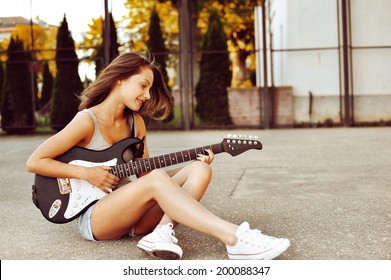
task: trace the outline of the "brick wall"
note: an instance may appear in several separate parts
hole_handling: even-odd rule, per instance
[[[235,125],[252,126],[261,126],[263,123],[260,113],[263,109],[263,90],[252,86],[252,88],[230,88],[228,92],[229,106],[231,117]],[[294,124],[293,113],[293,102],[292,87],[277,87],[268,90],[270,98],[269,99],[270,105],[273,109],[270,118],[274,127],[280,127],[291,126]]]
[[[269,116],[273,127],[290,127],[294,125],[320,124],[330,122],[337,124],[341,122],[341,114],[340,109],[344,107],[340,105],[340,96],[336,95],[319,95],[313,93],[312,115],[309,114],[309,96],[293,95],[293,90],[291,86],[269,88],[270,99],[270,103],[273,108],[273,115]],[[262,88],[251,87],[253,88],[228,88],[229,111],[234,125],[263,127],[263,119],[259,112],[263,110],[262,100],[260,101],[259,96],[263,96]],[[391,94],[385,95],[376,95],[358,95],[354,96],[354,118],[356,123],[391,122]],[[173,92],[176,105],[180,105],[180,98],[178,90]]]

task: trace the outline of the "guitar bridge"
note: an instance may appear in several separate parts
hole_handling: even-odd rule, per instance
[[[57,180],[59,188],[59,192],[64,195],[64,194],[68,194],[72,192],[72,190],[69,178],[57,178]]]

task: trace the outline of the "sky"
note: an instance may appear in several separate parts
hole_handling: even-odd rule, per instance
[[[81,33],[88,30],[88,24],[92,24],[92,18],[96,18],[100,16],[104,16],[104,0],[0,0],[0,17],[8,17],[21,16],[30,19],[30,15],[34,19],[36,16],[50,24],[58,26],[62,20],[65,12],[67,18],[68,26],[74,40],[79,42],[81,39]],[[109,7],[111,7],[114,19],[119,19],[126,11],[124,7],[124,0],[108,0]]]

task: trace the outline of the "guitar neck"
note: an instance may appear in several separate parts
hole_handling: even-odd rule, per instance
[[[153,157],[145,159],[137,160],[122,164],[110,167],[112,168],[110,172],[120,178],[128,177],[134,175],[160,168],[162,168],[182,163],[194,160],[198,157],[199,154],[203,154],[207,155],[206,149],[212,150],[214,154],[216,154],[224,152],[224,148],[222,143],[221,143],[195,148],[167,154]]]

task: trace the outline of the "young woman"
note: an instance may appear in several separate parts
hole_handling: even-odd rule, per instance
[[[148,254],[164,259],[180,259],[183,253],[174,234],[173,228],[179,223],[221,240],[226,246],[229,259],[273,259],[286,250],[290,244],[289,240],[264,235],[258,230],[251,229],[246,221],[239,226],[219,218],[199,203],[210,182],[212,173],[210,165],[215,155],[209,150],[207,155],[199,155],[197,160],[174,172],[157,169],[145,174],[138,174],[137,178],[131,182],[125,179],[120,180],[109,172],[110,166],[86,167],[68,164],[55,160],[57,156],[67,151],[74,146],[79,146],[94,150],[102,150],[131,135],[141,139],[146,139],[146,128],[142,117],[147,116],[156,119],[164,119],[170,112],[171,100],[158,67],[151,61],[137,54],[125,53],[118,57],[100,73],[95,82],[83,91],[80,110],[68,125],[37,148],[27,161],[27,171],[45,176],[61,178],[80,178],[99,188],[108,194],[77,218],[81,235],[88,240],[105,240],[116,239],[126,235],[146,235],[136,245]],[[142,158],[149,158],[148,148],[145,142]]]

